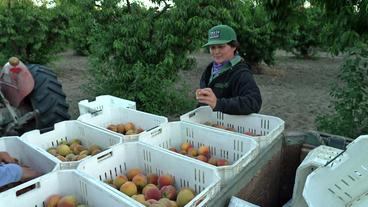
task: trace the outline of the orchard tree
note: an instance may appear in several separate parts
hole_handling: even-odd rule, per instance
[[[69,25],[66,31],[67,36],[68,40],[75,52],[79,55],[87,55],[92,51],[90,50],[91,44],[91,34],[94,29],[95,25],[95,21],[94,17],[96,12],[98,12],[100,4],[96,0],[55,0],[54,4],[68,16]]]
[[[321,43],[321,47],[325,48],[333,54],[337,54],[357,45],[361,42],[367,42],[368,38],[368,1],[364,0],[341,1],[327,0],[312,0],[308,1],[304,0],[259,0],[258,3],[263,4],[272,21],[277,25],[275,32],[276,37],[275,42],[281,48],[287,48],[291,46],[290,42],[294,38],[289,34],[293,34],[306,25],[307,27],[312,26],[310,35],[315,35],[315,30],[313,25],[317,24],[322,32],[320,32]],[[307,4],[312,8],[316,8],[316,12],[320,13],[312,18],[311,21],[306,22],[305,15],[307,14],[303,11],[311,11],[305,9]]]
[[[330,107],[332,112],[321,115],[317,117],[316,122],[319,130],[320,130],[353,138],[359,137],[357,136],[368,133],[368,86],[368,45],[363,45],[355,47],[349,51],[347,58],[340,68],[340,73],[337,81],[334,85],[330,93],[330,94],[333,99]]]
[[[359,46],[361,42],[368,43],[368,1],[364,0],[341,1],[325,0],[312,0],[311,3],[317,5],[323,9],[325,14],[324,17],[326,24],[321,34],[324,42],[328,45],[327,49],[334,54],[338,54],[340,52],[344,52],[345,50],[355,46]]]
[[[1,4],[0,5],[0,60],[2,64],[11,56],[16,56],[26,62],[37,63],[46,63],[55,58],[56,54],[62,50],[65,42],[65,31],[67,27],[67,18],[60,10],[46,7],[46,5],[36,6],[32,0],[8,0]]]
[[[300,7],[299,9],[301,17],[301,23],[297,25],[293,31],[290,31],[289,45],[286,45],[285,49],[291,52],[297,56],[300,56],[304,58],[308,58],[314,55],[317,50],[321,47],[324,47],[322,43],[321,38],[320,32],[323,25],[323,14],[320,8],[316,6],[311,6],[309,7]]]

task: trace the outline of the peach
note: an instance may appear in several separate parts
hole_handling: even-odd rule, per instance
[[[160,206],[169,207],[178,207],[175,201],[171,200],[170,200],[167,198],[161,198],[159,201],[160,205],[161,204]]]
[[[128,179],[130,180],[134,179],[132,178],[138,174],[142,174],[143,173],[141,169],[137,168],[132,168],[128,170],[127,175]]]
[[[229,131],[236,132],[236,129],[232,127],[226,127],[228,128],[224,128]]]
[[[128,181],[128,178],[124,175],[120,175],[116,177],[114,178],[116,179],[114,179],[112,184],[115,185],[119,190],[121,186]]]
[[[209,147],[208,146],[204,146],[204,145],[198,148],[198,154],[201,155],[207,156],[209,153]]]
[[[148,184],[143,188],[142,192],[144,195],[146,191],[151,188],[157,188],[158,190],[158,187],[156,185],[152,184]]]
[[[202,162],[207,162],[208,160],[206,156],[202,155],[198,155],[196,158],[199,160],[204,161]]]
[[[137,175],[133,177],[132,182],[134,182],[139,189],[141,189],[145,186],[147,185],[147,177],[145,175],[141,174],[137,174]]]
[[[45,206],[48,207],[57,207],[57,204],[61,198],[61,196],[56,194],[52,195],[50,195],[45,202]]]
[[[157,200],[159,200],[161,197],[161,193],[159,189],[157,188],[148,188],[150,189],[146,189],[144,195],[146,200],[152,199]]]
[[[160,207],[162,206],[169,207],[177,207],[176,202],[174,201],[169,200],[171,199],[165,198],[161,198],[158,202],[160,203]]]
[[[95,149],[90,152],[92,156],[97,154],[103,151],[100,149]]]
[[[194,192],[192,192],[194,191],[188,188],[184,188],[180,190],[177,196],[176,202],[179,207],[183,207],[192,200],[195,196]]]
[[[189,147],[193,146],[188,142],[185,142],[181,144],[181,150],[187,151]]]
[[[147,206],[150,206],[154,204],[158,204],[159,202],[157,200],[153,199],[148,199],[147,201],[146,199]]]
[[[109,184],[113,184],[113,179],[108,179],[103,181],[105,182],[103,183]]]
[[[163,175],[159,176],[158,180],[158,184],[160,188],[164,187],[162,186],[173,185],[174,181],[172,176],[170,175]]]
[[[187,155],[188,153],[188,156],[192,157],[196,157],[198,154],[197,148],[196,150],[194,147],[190,147],[188,150]]]
[[[138,134],[144,131],[145,130],[141,128],[137,128],[136,131],[137,135]]]
[[[131,130],[135,130],[135,125],[131,122],[129,122],[125,124],[125,131]]]
[[[65,196],[60,199],[57,205],[57,207],[76,207],[77,205],[77,201],[75,196],[69,195],[70,196]]]
[[[170,147],[169,150],[174,152],[178,153],[178,150],[174,147]]]
[[[160,190],[162,199],[163,198],[167,198],[171,200],[175,200],[176,198],[176,188],[172,185],[166,185],[168,186],[163,186]]]
[[[123,124],[118,124],[117,127],[117,132],[122,133],[120,134],[124,134],[126,132],[125,127],[125,125]]]
[[[153,184],[157,185],[158,183],[158,175],[154,173],[149,173],[151,174],[148,174],[147,178],[147,182]]]
[[[142,204],[145,202],[145,198],[143,194],[136,194],[138,195],[133,195],[132,198],[140,203],[142,203]]]
[[[56,156],[58,155],[57,149],[53,147],[52,147],[48,149],[47,148],[47,152],[48,152],[53,155]]]
[[[111,124],[107,126],[107,129],[112,131],[117,132],[118,131],[117,126],[118,125]]]
[[[217,159],[213,157],[212,156],[209,160],[208,158],[208,163],[213,165],[216,166],[217,166]]]
[[[90,154],[91,153],[87,150],[84,150],[80,151],[79,155],[86,155],[86,156]]]
[[[229,165],[229,161],[225,159],[218,159],[217,162],[217,166],[224,166]]]
[[[66,156],[66,155],[71,153],[72,152],[69,147],[68,145],[62,144],[58,146],[57,149],[58,154],[63,155],[61,156]]]
[[[136,195],[138,191],[137,187],[133,182],[129,181],[125,182],[120,188],[120,191],[129,196]]]
[[[78,150],[80,148],[78,147],[82,145],[75,143],[74,142],[71,146],[70,144],[70,148],[73,153],[77,155],[81,152]]]
[[[78,144],[81,145],[82,144],[81,140],[77,139],[72,139],[69,143],[70,146],[74,144]]]
[[[134,129],[130,129],[126,131],[125,135],[132,135],[137,134],[135,130]]]
[[[102,148],[98,145],[95,144],[91,145],[88,149],[91,151],[95,149],[100,149]]]
[[[57,155],[57,158],[62,161],[67,161],[67,160],[64,156],[60,155]]]
[[[245,135],[254,136],[254,134],[252,132],[248,131],[244,133]]]
[[[82,155],[78,155],[76,156],[76,160],[81,160],[87,157],[89,155],[83,154]]]

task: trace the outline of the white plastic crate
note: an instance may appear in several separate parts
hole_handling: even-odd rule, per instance
[[[245,137],[235,133],[228,133],[197,125],[186,122],[169,122],[158,127],[141,136],[139,140],[148,144],[166,149],[173,147],[180,150],[180,145],[185,142],[190,143],[193,147],[198,148],[204,145],[209,147],[210,151],[210,155],[218,159],[225,159],[229,161],[231,165],[218,167],[203,162],[187,156],[176,153],[188,159],[192,159],[199,162],[209,165],[216,168],[221,178],[221,183],[224,185],[243,169],[244,167],[258,155],[259,151],[258,143],[253,138]],[[168,151],[172,154],[176,152]]]
[[[105,108],[101,111],[96,113],[90,113],[79,116],[78,120],[92,125],[97,127],[101,129],[107,130],[107,126],[111,124],[120,124],[124,123],[131,122],[137,127],[141,127],[144,131],[158,126],[163,123],[167,123],[168,119],[165,117],[152,114],[136,110],[125,108]],[[110,131],[111,132],[122,137],[124,141],[134,141],[138,140],[139,134],[133,135],[124,135],[116,132]]]
[[[248,115],[233,115],[225,114],[221,112],[215,112],[208,106],[203,106],[196,109],[181,116],[179,120],[203,125],[207,127],[212,127],[204,124],[204,123],[209,122],[217,124],[223,126],[227,128],[233,128],[239,133],[245,136],[254,138],[259,144],[261,149],[263,149],[271,143],[278,136],[283,132],[285,123],[280,118],[266,115],[256,114],[255,113]],[[245,135],[246,131],[259,136],[253,136]],[[230,133],[234,133],[234,132],[222,129],[216,128],[217,129],[226,131]]]
[[[73,139],[79,139],[82,143],[82,145],[88,148],[92,145],[97,145],[104,150],[114,145],[118,144],[122,142],[121,137],[109,132],[108,130],[102,130],[93,126],[87,124],[76,120],[69,121],[65,121],[54,124],[54,130],[41,134],[40,130],[34,130],[23,134],[20,138],[31,145],[35,147],[51,159],[59,163],[61,169],[75,169],[81,160],[76,161],[65,162],[61,161],[57,158],[47,152],[47,149],[51,147],[56,147],[60,142],[64,140],[69,141]],[[88,159],[89,155],[88,157],[83,159]]]
[[[259,207],[259,206],[248,202],[233,196],[232,197],[228,206],[229,207]]]
[[[83,203],[91,207],[100,207],[105,206],[112,207],[131,206],[130,202],[122,197],[118,196],[94,181],[85,177],[79,172],[75,170],[61,170],[40,177],[16,187],[4,193],[0,194],[0,206],[23,207],[27,206],[40,207],[44,207],[46,199],[50,196],[56,194],[63,196],[72,195],[76,197],[78,203]]]
[[[327,206],[342,207],[348,206],[355,207],[364,207],[368,206],[368,157],[366,153],[368,146],[368,135],[359,137],[348,145],[346,151],[326,166],[321,167],[311,173],[307,178],[303,192],[303,196],[309,207],[323,207]]]
[[[140,142],[126,142],[110,149],[101,156],[92,158],[84,161],[78,166],[78,170],[97,180],[103,185],[119,195],[129,199],[134,203],[134,206],[142,207],[145,206],[133,200],[116,189],[103,182],[108,179],[114,179],[117,175],[126,174],[127,171],[132,168],[141,168],[145,174],[154,173],[160,175],[165,174],[169,174],[174,177],[175,186],[178,190],[184,187],[191,187],[197,194],[185,207],[203,206],[220,191],[220,178],[215,169],[208,166],[183,157],[168,152],[159,148]]]
[[[133,101],[128,100],[109,95],[100,95],[102,96],[97,96],[94,101],[85,100],[79,101],[78,106],[80,115],[82,115],[88,113],[95,113],[93,112],[99,111],[105,108],[115,107],[119,107],[130,108],[135,110],[136,108],[136,103]]]
[[[41,174],[45,174],[54,171],[58,169],[57,162],[49,159],[48,157],[31,146],[21,140],[17,137],[13,136],[14,137],[0,137],[0,151],[5,151],[9,153],[9,155],[19,160],[19,164],[27,166],[41,173]]]
[[[329,161],[336,157],[343,150],[327,146],[321,145],[308,153],[308,154],[302,162],[297,168],[295,181],[292,198],[292,206],[304,207],[308,207],[307,203],[306,203],[302,194],[307,176],[319,167],[323,166]]]

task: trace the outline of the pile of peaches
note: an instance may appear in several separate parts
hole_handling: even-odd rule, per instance
[[[205,125],[217,128],[226,130],[234,132],[238,132],[237,131],[235,128],[231,127],[226,127],[220,124],[213,123],[208,121],[209,122],[202,123]],[[261,136],[250,131],[247,131],[243,133],[246,135],[251,136]]]
[[[88,147],[87,147],[83,145],[82,144],[81,140],[77,139],[73,139],[69,142],[65,140],[60,141],[56,147],[51,147],[47,149],[47,152],[64,162],[77,161],[83,159],[89,155],[95,155],[103,151],[103,150],[100,146],[96,145],[92,145]]]
[[[180,145],[180,149],[178,150],[177,148],[173,147],[169,148],[171,151],[185,155],[190,157],[195,158],[204,162],[211,164],[215,166],[225,166],[230,164],[230,162],[226,159],[218,159],[212,156],[211,155],[209,146],[207,146],[203,145],[198,148],[193,147],[193,145],[188,142],[185,142]]]
[[[144,131],[142,128],[138,127],[133,123],[131,122],[126,122],[128,123],[112,124],[108,125],[107,128],[109,130],[125,135],[133,135],[138,134]]]
[[[183,207],[193,199],[196,195],[193,189],[189,188],[185,188],[177,189],[174,184],[174,178],[170,175],[166,174],[160,175],[160,176],[154,173],[151,173],[147,175],[139,168],[132,168],[127,171],[126,175],[124,174],[117,176],[113,179],[105,180],[105,184],[106,183],[142,204],[146,206],[155,206],[178,207]]]
[[[87,205],[80,203],[78,203],[76,198],[74,195],[70,195],[62,196],[58,194],[52,194],[54,195],[50,195],[45,202],[45,207],[87,207]]]

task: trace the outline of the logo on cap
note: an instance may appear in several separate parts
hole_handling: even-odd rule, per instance
[[[215,30],[215,31],[210,32],[209,37],[209,39],[216,39],[220,37],[220,31],[219,30]]]

